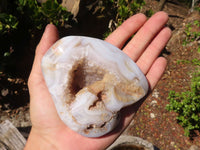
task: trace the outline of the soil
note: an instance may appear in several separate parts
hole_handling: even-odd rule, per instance
[[[187,24],[191,23],[195,20],[200,20],[200,15],[196,12],[191,12],[187,6],[175,0],[166,2],[163,10],[169,14],[169,20],[167,25],[172,29],[173,33],[172,37],[165,49],[163,51],[162,55],[167,58],[168,62],[167,68],[162,78],[153,91],[149,95],[136,114],[132,122],[125,132],[127,134],[140,137],[147,140],[155,145],[158,149],[165,150],[188,150],[192,145],[196,145],[200,147],[200,138],[199,131],[192,139],[184,135],[184,129],[177,123],[176,118],[177,114],[173,112],[169,112],[165,108],[169,102],[168,98],[169,91],[173,90],[178,91],[190,90],[190,81],[192,74],[197,67],[191,64],[183,63],[178,64],[177,61],[182,60],[191,60],[195,58],[200,59],[200,55],[197,51],[198,45],[198,41],[195,41],[185,46],[182,44],[185,38],[185,29]],[[5,72],[0,72],[0,122],[9,119],[23,134],[26,138],[29,134],[24,134],[23,130],[29,130],[31,126],[29,111],[29,97],[27,85],[27,77],[19,74],[16,76],[11,76]],[[96,18],[87,11],[80,9],[81,13],[79,12],[77,19],[82,26],[80,27],[71,28],[65,32],[62,31],[61,36],[72,34],[84,35],[102,38],[102,33],[105,33],[109,20],[109,19],[103,21]],[[158,9],[158,1],[154,0],[146,0],[146,4],[141,11],[144,12],[151,8],[155,13]],[[88,23],[88,19],[91,24],[95,23],[102,28],[95,29],[91,27],[86,28]],[[34,40],[33,43],[37,43],[40,39]],[[36,44],[31,47],[35,50]],[[30,67],[26,72],[30,73]],[[199,27],[196,31],[200,32]],[[33,58],[33,54],[30,59],[31,61]],[[32,62],[28,65],[31,66]]]
[[[176,118],[177,114],[176,113],[167,111],[165,108],[169,101],[167,98],[170,90],[171,91],[173,90],[178,92],[185,91],[190,89],[190,80],[193,72],[195,72],[196,66],[190,64],[184,63],[176,63],[180,60],[191,60],[195,58],[200,59],[200,55],[197,51],[198,45],[197,41],[193,42],[186,46],[183,46],[183,42],[185,38],[185,34],[186,24],[191,23],[195,20],[199,20],[200,18],[199,13],[189,13],[189,9],[183,5],[177,5],[178,3],[169,2],[165,4],[164,10],[170,15],[168,26],[173,30],[173,34],[171,39],[164,50],[163,55],[168,59],[168,65],[166,70],[162,78],[157,85],[153,91],[141,106],[135,116],[131,124],[126,131],[126,134],[138,136],[151,142],[158,148],[164,150],[188,150],[192,145],[196,145],[200,147],[200,138],[198,130],[196,136],[191,138],[184,136],[184,130],[177,122]],[[156,6],[158,2],[154,1],[155,2],[150,2],[149,6]],[[198,33],[200,30],[198,28]]]

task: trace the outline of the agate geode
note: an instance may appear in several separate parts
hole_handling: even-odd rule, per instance
[[[61,119],[68,127],[84,136],[91,137],[98,137],[106,134],[114,129],[118,123],[120,118],[120,111],[122,108],[132,104],[144,97],[148,90],[148,84],[145,77],[138,67],[129,57],[116,47],[102,40],[87,37],[77,36],[68,36],[57,41],[46,53],[42,60],[42,70],[48,88],[56,107],[58,113]]]

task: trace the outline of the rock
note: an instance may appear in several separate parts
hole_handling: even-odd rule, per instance
[[[6,96],[9,94],[9,90],[7,89],[2,89],[1,91],[1,95],[5,97]]]
[[[152,100],[150,104],[151,106],[155,106],[158,102],[156,100]]]
[[[174,147],[175,143],[173,140],[171,143],[170,141],[170,146]]]
[[[156,89],[155,88],[152,94],[153,97],[158,98],[159,96],[159,91]]]
[[[200,150],[200,148],[198,146],[194,145],[193,145],[188,149],[191,150]]]
[[[62,4],[60,4],[68,10],[66,11],[70,11],[74,16],[75,17],[76,17],[79,11],[79,8],[80,0],[62,0]],[[48,0],[36,0],[40,3],[43,3],[47,1]]]
[[[155,118],[155,114],[154,113],[150,113],[150,116],[153,120]]]
[[[62,6],[66,8],[67,8],[67,10],[71,12],[74,16],[75,17],[76,17],[79,11],[79,8],[80,0],[63,0],[62,2]]]

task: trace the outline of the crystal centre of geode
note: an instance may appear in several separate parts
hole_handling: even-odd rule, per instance
[[[68,76],[69,78],[66,89],[66,94],[67,100],[70,100],[69,102],[70,103],[71,103],[77,94],[84,88],[85,88],[98,82],[101,81],[106,73],[106,71],[96,66],[93,66],[89,67],[89,65],[86,65],[90,62],[85,59],[81,59],[83,60],[79,60],[75,63],[70,71]],[[73,99],[71,100],[69,99]]]

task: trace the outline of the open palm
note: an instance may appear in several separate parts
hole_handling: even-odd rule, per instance
[[[32,124],[32,128],[25,149],[57,149],[62,150],[66,149],[73,150],[93,150],[104,149],[110,145],[121,133],[125,129],[132,119],[134,113],[137,109],[134,105],[122,110],[123,117],[118,127],[110,133],[100,138],[89,138],[81,136],[67,127],[60,119],[57,113],[52,99],[44,80],[41,69],[41,60],[46,51],[59,39],[56,27],[52,25],[48,25],[46,28],[41,40],[37,47],[33,66],[28,83],[30,94],[30,112]],[[164,72],[166,65],[166,59],[162,57],[158,57],[160,53],[165,46],[171,35],[170,28],[164,27],[168,19],[167,13],[162,12],[158,12],[149,19],[147,20],[143,14],[138,14],[133,16],[127,20],[110,35],[107,37],[106,41],[121,49],[123,46],[123,51],[134,61],[135,61],[147,78],[149,83],[150,89],[153,89]],[[136,35],[125,45],[126,41],[134,34]]]

